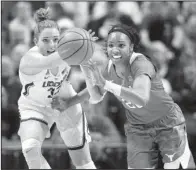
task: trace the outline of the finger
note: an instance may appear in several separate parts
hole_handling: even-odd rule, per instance
[[[92,41],[96,41],[100,38],[97,37],[92,37]]]
[[[88,33],[91,34],[92,30],[90,30],[92,29],[88,30]]]
[[[95,60],[94,62],[92,58],[88,60],[88,64],[92,65],[92,66],[97,64]]]
[[[90,35],[93,37],[95,34],[95,32],[91,32]]]
[[[82,65],[82,66],[87,68],[91,70],[92,72],[93,70],[93,69],[92,65],[88,64],[89,65]]]

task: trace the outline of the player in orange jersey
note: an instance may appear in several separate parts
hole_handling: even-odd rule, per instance
[[[181,165],[183,169],[190,168],[195,168],[195,165],[192,154],[189,148],[185,123],[185,119],[180,108],[165,91],[161,80],[156,70],[149,57],[146,56],[140,53],[136,53],[134,49],[138,45],[139,39],[135,30],[130,27],[122,25],[114,25],[108,34],[107,45],[107,54],[109,58],[109,62],[104,74],[102,75],[95,62],[91,61],[88,64],[81,66],[92,70],[87,72],[83,71],[91,84],[91,87],[96,86],[99,90],[113,93],[122,103],[126,109],[126,114],[128,122],[125,128],[127,139],[127,149],[128,157],[127,155],[128,168],[140,169],[141,168],[157,168],[158,160],[158,154],[161,154],[165,169],[178,169]],[[69,106],[76,102],[72,99],[68,100]],[[93,97],[93,93],[89,91],[91,98]],[[59,104],[54,101],[54,106]],[[57,98],[56,101],[63,101]],[[65,105],[68,103],[64,100]],[[81,96],[79,100],[83,100]],[[63,105],[62,108],[67,109]]]

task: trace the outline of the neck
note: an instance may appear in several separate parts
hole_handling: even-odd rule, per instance
[[[116,72],[119,77],[123,79],[125,79],[126,78],[128,73],[130,69],[129,66],[129,62],[126,62],[126,64],[119,65],[115,65]]]

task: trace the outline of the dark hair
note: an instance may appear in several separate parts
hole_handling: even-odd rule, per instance
[[[134,49],[132,50],[137,51],[138,47],[139,47],[140,39],[139,35],[135,28],[134,27],[123,24],[118,24],[113,26],[111,26],[113,27],[109,30],[108,35],[112,33],[113,32],[121,32],[127,35],[131,41],[134,45]]]
[[[34,15],[34,19],[37,25],[36,26],[34,30],[34,37],[38,37],[38,36],[41,32],[43,29],[48,28],[57,28],[59,31],[59,28],[56,22],[52,20],[50,20],[49,9],[49,8],[47,9],[41,8],[37,10]]]

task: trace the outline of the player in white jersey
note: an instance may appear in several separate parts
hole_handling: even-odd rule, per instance
[[[21,121],[18,133],[20,137],[22,145],[22,151],[30,169],[50,169],[50,166],[41,153],[41,147],[45,138],[50,136],[50,127],[55,122],[63,140],[67,147],[68,151],[73,163],[77,169],[96,169],[91,157],[88,143],[91,139],[87,131],[87,125],[85,115],[82,110],[81,105],[79,104],[73,106],[65,112],[60,112],[51,108],[51,103],[53,96],[61,95],[68,98],[76,94],[68,80],[70,68],[60,57],[56,51],[59,35],[59,29],[56,23],[48,18],[48,11],[42,8],[35,12],[35,17],[37,24],[34,32],[35,36],[34,40],[36,45],[27,52],[21,59],[19,70],[19,75],[23,88],[18,103]]]

